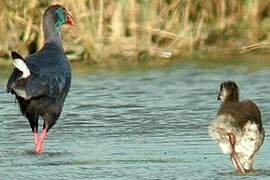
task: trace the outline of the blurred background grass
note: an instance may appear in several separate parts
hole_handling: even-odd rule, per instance
[[[147,62],[156,59],[167,59],[183,57],[190,57],[196,55],[205,55],[209,56],[242,54],[253,51],[264,50],[268,51],[270,44],[269,31],[270,33],[270,1],[266,0],[261,1],[257,0],[56,0],[45,0],[41,1],[35,0],[12,0],[8,1],[4,0],[0,0],[1,11],[0,12],[0,59],[4,60],[9,58],[9,54],[11,50],[16,50],[25,56],[38,50],[43,44],[43,39],[40,26],[41,22],[41,16],[47,6],[58,3],[63,5],[73,14],[76,25],[75,27],[66,26],[62,28],[64,39],[64,47],[70,59],[77,60],[93,64],[97,64],[116,63],[112,59],[128,62]]]

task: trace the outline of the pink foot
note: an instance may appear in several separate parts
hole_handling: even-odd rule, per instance
[[[47,133],[46,129],[43,129],[40,137],[39,137],[37,142],[35,146],[35,153],[37,154],[41,154],[43,151],[43,142],[47,135]]]
[[[35,153],[38,154],[42,154],[43,150],[43,143],[41,144],[42,143],[38,143],[35,147]]]

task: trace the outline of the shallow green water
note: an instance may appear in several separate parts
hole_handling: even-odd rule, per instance
[[[255,62],[239,63],[231,65],[220,63],[208,65],[207,63],[182,63],[149,70],[138,68],[115,71],[97,71],[93,73],[74,73],[71,90],[67,98],[63,112],[57,123],[51,130],[45,143],[45,152],[41,155],[32,154],[33,144],[32,135],[27,120],[22,117],[13,96],[5,93],[4,86],[8,78],[6,73],[1,72],[0,96],[0,179],[143,179],[270,179],[270,149],[269,138],[270,125],[269,121],[270,113],[270,67],[256,66]],[[215,116],[219,103],[216,99],[220,82],[230,79],[237,81],[240,87],[241,98],[253,98],[261,108],[266,134],[266,138],[263,147],[258,154],[254,165],[256,172],[243,176],[234,173],[228,156],[222,154],[219,148],[208,136],[208,124]]]

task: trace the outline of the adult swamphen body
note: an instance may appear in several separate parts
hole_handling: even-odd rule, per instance
[[[35,149],[35,153],[39,154],[42,153],[43,147],[43,142],[49,130],[56,122],[59,117],[63,107],[64,101],[70,88],[71,80],[71,69],[67,58],[65,55],[62,43],[60,25],[67,24],[73,25],[73,20],[71,15],[62,5],[52,5],[47,8],[43,15],[42,24],[44,39],[44,46],[37,52],[23,59],[18,53],[14,52],[11,53],[15,67],[7,83],[7,92],[14,94],[19,103],[20,109],[22,113],[28,120],[34,135]],[[38,120],[41,115],[44,121],[41,136],[38,135]]]

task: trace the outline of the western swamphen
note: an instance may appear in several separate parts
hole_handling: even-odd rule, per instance
[[[226,81],[220,85],[220,91],[218,96],[218,100],[221,100],[222,103],[217,116],[214,122],[213,121],[209,128],[209,133],[215,141],[217,141],[223,153],[230,154],[233,165],[236,171],[244,173],[252,170],[253,163],[255,160],[256,153],[260,148],[263,143],[265,135],[263,125],[262,127],[261,115],[260,111],[258,107],[253,101],[249,100],[239,101],[239,89],[236,83],[232,81]]]
[[[14,94],[19,103],[20,109],[23,115],[28,119],[34,136],[35,148],[35,153],[39,154],[42,153],[43,147],[43,142],[50,128],[55,124],[61,113],[65,99],[70,88],[71,80],[71,69],[67,58],[65,55],[62,43],[60,27],[61,25],[66,24],[73,25],[73,19],[70,13],[61,5],[52,5],[47,8],[43,15],[42,24],[44,39],[44,46],[37,52],[23,59],[18,53],[14,52],[11,53],[13,61],[12,62],[15,66],[15,67],[7,83],[7,92]],[[38,134],[38,121],[40,115],[44,120],[42,132],[40,136]]]

